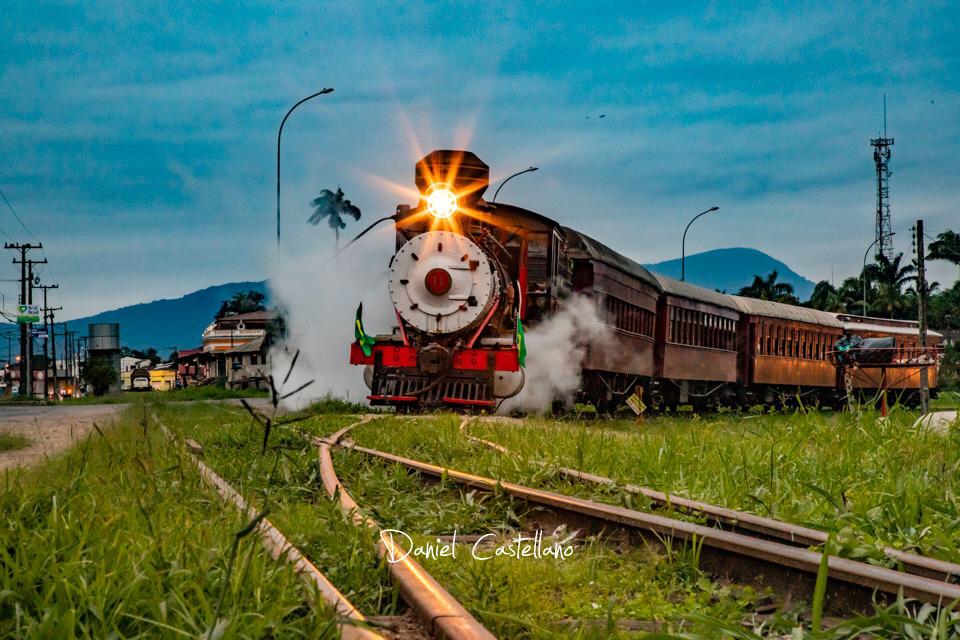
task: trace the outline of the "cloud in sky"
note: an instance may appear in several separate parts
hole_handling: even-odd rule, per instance
[[[764,4],[733,11],[719,4],[606,6],[473,3],[409,6],[358,2],[242,7],[198,4],[145,8],[129,3],[95,6],[18,4],[5,10],[0,75],[0,185],[45,246],[61,285],[59,302],[69,317],[150,298],[176,295],[216,282],[263,277],[273,252],[276,126],[291,103],[325,85],[337,91],[301,107],[284,130],[283,185],[285,240],[291,250],[329,251],[332,241],[325,229],[306,226],[310,199],[339,185],[371,220],[410,198],[384,187],[381,178],[411,188],[414,162],[421,151],[467,144],[501,176],[535,163],[542,170],[512,182],[501,196],[577,227],[643,262],[676,257],[682,228],[691,215],[717,203],[722,211],[690,232],[689,250],[748,245],[768,252],[814,280],[858,271],[873,225],[873,172],[869,139],[882,127],[881,96],[887,93],[893,149],[891,190],[897,249],[908,251],[909,227],[921,215],[932,230],[958,225],[960,158],[960,10],[945,4]],[[20,229],[8,212],[0,211],[0,229],[19,238]],[[14,296],[12,284],[0,282],[0,292]]]

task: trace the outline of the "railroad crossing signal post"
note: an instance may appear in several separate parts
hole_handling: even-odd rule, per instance
[[[916,229],[917,266],[919,323],[919,341],[922,352],[921,357],[925,357],[927,342],[927,284],[925,276],[925,247],[923,225],[923,220],[917,220]],[[920,381],[920,391],[921,410],[924,415],[929,411],[929,387],[928,370],[927,366],[921,366],[919,371]]]

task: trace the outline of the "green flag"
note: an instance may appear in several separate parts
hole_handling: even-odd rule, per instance
[[[517,334],[518,356],[519,366],[524,367],[525,365],[525,360],[527,352],[526,347],[523,327],[522,322],[518,317],[517,322]]]
[[[356,312],[355,325],[355,338],[362,350],[365,356],[370,356],[372,353],[372,346],[375,341],[364,332],[362,321],[362,303],[360,303]]]

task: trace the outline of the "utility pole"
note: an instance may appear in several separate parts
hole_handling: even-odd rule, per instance
[[[54,401],[59,400],[57,362],[56,347],[56,324],[54,320],[54,311],[62,309],[62,307],[55,308],[51,308],[49,312],[49,319],[52,331],[51,336],[52,340],[51,345],[51,355],[53,362],[53,387]]]
[[[75,386],[75,380],[73,374],[73,350],[72,337],[74,333],[68,330],[68,324],[63,322],[64,336],[64,348],[65,370],[67,379],[72,381],[73,386]]]
[[[927,335],[927,284],[925,274],[925,247],[923,225],[923,220],[917,220],[916,227],[917,273],[919,302],[918,306],[919,314],[919,341],[922,352],[920,358],[926,357]],[[924,415],[929,411],[929,389],[928,370],[927,366],[921,366],[919,373],[920,379],[920,391],[921,410]]]
[[[20,373],[19,396],[32,396],[32,368],[31,364],[32,344],[32,324],[23,323],[19,324],[20,337]],[[28,266],[32,277],[32,263],[26,259],[27,253],[33,249],[42,249],[42,243],[35,245],[29,243],[25,244],[15,243],[5,243],[3,248],[20,252],[20,260],[15,258],[13,262],[21,265],[21,282],[20,305],[29,304],[32,300],[32,283],[28,276]]]
[[[44,399],[49,395],[49,370],[50,366],[49,353],[50,349],[48,347],[51,343],[51,336],[55,342],[55,335],[51,325],[53,316],[52,310],[48,305],[48,290],[60,288],[58,284],[40,285],[36,287],[43,290],[43,318],[48,336],[44,342],[43,352],[45,361],[44,384]],[[54,360],[53,364],[54,370],[54,376],[56,371],[55,348],[54,344]],[[56,309],[62,309],[62,306]]]

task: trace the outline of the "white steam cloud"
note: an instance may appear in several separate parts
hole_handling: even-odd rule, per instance
[[[517,396],[504,402],[500,411],[544,412],[550,409],[555,400],[569,405],[581,383],[581,369],[590,344],[598,347],[608,341],[613,335],[610,329],[604,322],[592,299],[584,296],[576,296],[566,301],[561,311],[525,333],[527,351],[525,372],[526,376],[524,388]]]
[[[365,403],[368,390],[362,380],[362,367],[349,365],[349,350],[354,338],[354,323],[357,306],[362,300],[364,326],[369,335],[388,332],[396,322],[386,287],[387,271],[390,255],[385,236],[372,234],[337,257],[326,244],[313,250],[303,250],[282,255],[271,266],[269,284],[272,300],[286,316],[287,340],[273,347],[270,354],[273,374],[278,385],[282,380],[296,351],[300,352],[294,371],[284,388],[289,391],[310,380],[315,382],[287,402],[290,406],[302,406],[314,400],[329,396]]]

